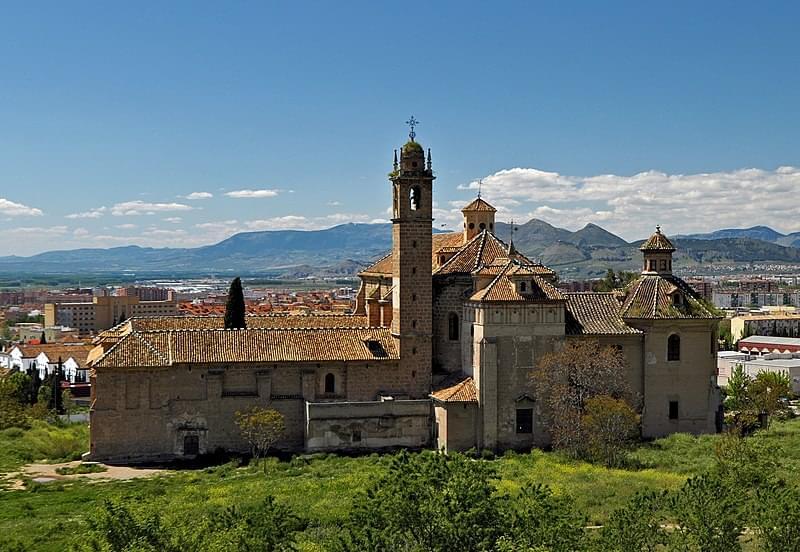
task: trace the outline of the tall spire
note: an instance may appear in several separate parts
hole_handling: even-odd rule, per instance
[[[514,233],[516,229],[514,225],[514,221],[512,218],[510,225],[511,229],[510,230],[511,232],[509,244],[507,253],[509,258],[511,258],[516,255],[517,255],[517,251],[514,245],[513,238]]]
[[[395,171],[398,169],[398,164],[397,149],[394,149],[393,168]]]
[[[432,169],[432,161],[431,152],[430,148],[428,148],[427,155],[427,169],[430,170]]]

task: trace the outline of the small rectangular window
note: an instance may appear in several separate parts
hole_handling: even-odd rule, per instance
[[[669,401],[669,420],[679,420],[679,401]]]
[[[533,432],[533,409],[529,408],[521,408],[516,410],[516,432],[519,434],[529,434]]]

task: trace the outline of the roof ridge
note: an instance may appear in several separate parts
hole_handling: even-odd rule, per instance
[[[166,356],[148,340],[138,332],[132,332],[131,335],[135,335],[153,354],[161,359],[167,363],[167,365],[171,365],[171,360],[168,355]],[[169,341],[169,335],[168,337],[168,343]]]
[[[118,347],[132,336],[135,332],[129,332],[123,336],[117,341],[106,351],[98,358],[92,363],[93,367],[101,362],[114,351]]]
[[[276,327],[254,328],[165,328],[138,330],[125,336],[136,334],[153,334],[174,333],[179,332],[183,333],[198,332],[219,332],[240,331],[263,332],[317,331],[331,331],[354,330],[384,330],[389,331],[389,329],[381,326],[349,326],[333,327],[316,326],[312,327]]]
[[[480,265],[483,255],[484,250],[486,246],[488,232],[485,228],[479,235],[481,237],[479,249],[474,262],[473,266],[473,270],[477,270]]]
[[[454,253],[446,262],[437,268],[434,272],[434,274],[438,273],[442,271],[451,264],[455,264],[455,260],[462,254],[463,254],[472,243],[480,239],[481,234],[478,234],[475,236],[466,243],[460,246],[459,250]]]

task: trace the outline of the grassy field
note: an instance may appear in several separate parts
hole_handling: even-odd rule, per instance
[[[16,428],[11,428],[0,431],[0,473],[8,472],[22,465],[40,460],[46,460],[52,462],[64,462],[79,459],[81,454],[88,450],[88,440],[89,436],[88,427],[84,424],[71,424],[60,427],[48,424],[42,421],[34,421],[33,426],[27,430]]]
[[[300,538],[301,551],[325,551],[325,541],[337,531],[338,524],[347,515],[353,497],[364,489],[385,469],[389,457],[375,455],[356,458],[324,456],[281,462],[270,458],[266,475],[259,469],[237,467],[233,464],[204,469],[173,472],[152,479],[95,483],[79,480],[42,485],[32,484],[24,491],[0,491],[0,548],[17,538],[30,550],[63,551],[79,535],[99,502],[105,498],[124,498],[134,507],[149,506],[161,511],[165,524],[186,524],[212,509],[242,502],[256,503],[269,493],[312,521]],[[685,435],[674,435],[640,447],[634,454],[635,461],[644,467],[634,470],[614,470],[566,459],[557,454],[535,451],[529,454],[509,454],[492,461],[500,474],[499,493],[513,492],[527,482],[547,483],[558,493],[569,493],[593,523],[602,523],[610,513],[638,490],[676,488],[690,475],[701,472],[713,464],[715,436],[693,437]],[[63,445],[51,447],[43,445],[47,428],[36,427],[16,437],[0,432],[0,462],[5,470],[32,459],[72,457],[66,434],[84,440],[86,435],[74,427],[62,428],[55,432]],[[800,419],[778,424],[752,438],[770,448],[780,449],[780,473],[789,480],[800,484]]]

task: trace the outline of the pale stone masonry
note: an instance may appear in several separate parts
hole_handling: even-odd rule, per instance
[[[620,348],[627,358],[629,383],[642,400],[642,433],[651,438],[678,431],[715,432],[720,397],[715,383],[717,318],[684,282],[672,274],[672,244],[659,230],[642,246],[643,268],[640,277],[624,290],[613,293],[563,293],[555,287],[556,272],[522,255],[494,235],[496,210],[481,196],[465,207],[462,231],[432,234],[433,182],[431,155],[412,139],[397,152],[390,176],[392,195],[393,250],[362,272],[354,315],[279,315],[248,317],[246,330],[224,330],[221,317],[136,317],[100,334],[90,355],[92,365],[91,458],[124,462],[192,457],[217,450],[245,451],[247,447],[235,425],[236,412],[253,406],[274,407],[286,417],[287,431],[276,447],[293,451],[364,450],[435,447],[451,451],[474,448],[519,449],[548,445],[550,437],[542,416],[541,401],[531,384],[531,371],[543,354],[559,350],[567,340],[592,339]]]

